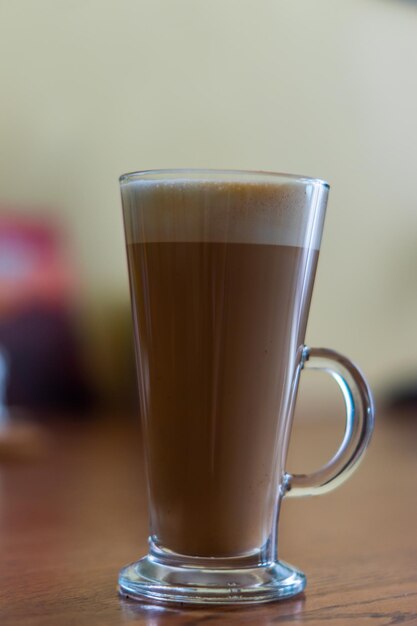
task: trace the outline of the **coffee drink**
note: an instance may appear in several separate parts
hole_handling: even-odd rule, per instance
[[[280,505],[287,497],[322,494],[342,484],[357,466],[369,442],[374,423],[372,395],[362,373],[347,357],[329,349],[303,345],[329,190],[326,181],[299,176],[263,172],[212,170],[155,170],[124,174],[120,179],[129,268],[150,514],[149,554],[122,568],[118,580],[121,595],[160,602],[218,605],[263,603],[293,596],[305,590],[306,578],[302,571],[281,560],[278,536]],[[337,382],[345,401],[346,426],[343,442],[327,464],[308,475],[287,472],[287,453],[301,369],[322,370]]]
[[[293,404],[317,260],[322,222],[300,228],[300,212],[310,199],[299,196],[307,192],[295,185],[252,182],[241,183],[225,180],[200,182],[181,180],[141,183],[133,182],[125,195],[125,223],[136,338],[141,408],[147,446],[146,455],[150,497],[151,532],[155,543],[179,554],[204,557],[223,557],[252,554],[268,540],[277,504],[277,494],[283,471],[277,450],[286,446],[289,436],[286,417]]]

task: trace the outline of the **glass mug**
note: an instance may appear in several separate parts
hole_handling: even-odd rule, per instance
[[[130,281],[150,512],[149,554],[120,571],[119,593],[134,598],[170,602],[210,604],[237,604],[265,602],[294,595],[305,589],[305,574],[278,559],[277,528],[282,498],[323,493],[339,485],[355,469],[368,444],[373,427],[373,402],[368,386],[360,371],[345,357],[329,349],[305,347],[304,339],[329,189],[327,182],[312,178],[262,172],[201,170],[165,170],[128,173],[120,178]],[[300,373],[307,368],[323,370],[334,378],[342,391],[346,408],[346,426],[342,445],[329,463],[311,475],[291,475],[286,470],[286,459]]]

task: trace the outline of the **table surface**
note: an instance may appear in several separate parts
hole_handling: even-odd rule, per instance
[[[140,432],[134,420],[115,415],[113,420],[97,418],[76,423],[63,423],[47,428],[49,440],[47,448],[35,458],[28,456],[27,460],[0,459],[0,624],[34,626],[144,624],[148,626],[211,624],[251,624],[366,625],[417,624],[417,415],[379,415],[373,441],[364,461],[349,482],[327,495],[314,498],[289,499],[284,502],[280,524],[280,555],[307,573],[308,583],[305,593],[291,600],[245,608],[163,608],[122,599],[116,593],[117,572],[120,567],[145,553],[147,537],[147,511]],[[297,471],[309,470],[330,455],[341,432],[335,420],[298,419],[293,439],[289,469]]]

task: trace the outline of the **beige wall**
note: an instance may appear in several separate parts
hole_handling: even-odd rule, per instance
[[[417,175],[417,3],[391,0],[286,0],[0,0],[0,201],[47,206],[67,222],[83,279],[83,288],[88,307],[95,310],[113,296],[122,301],[128,298],[117,176],[133,169],[176,166],[252,168],[301,173],[325,178],[333,184],[308,336],[310,343],[330,345],[355,357],[377,385],[416,366],[417,308]]]

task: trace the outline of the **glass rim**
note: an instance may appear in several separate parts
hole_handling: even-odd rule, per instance
[[[330,184],[323,179],[302,175],[261,170],[228,169],[192,168],[169,168],[165,169],[149,169],[130,172],[123,174],[119,177],[119,181],[120,185],[136,180],[151,181],[165,181],[174,180],[182,175],[187,175],[192,179],[200,178],[205,182],[212,180],[214,181],[216,176],[223,176],[230,177],[230,182],[234,182],[246,178],[253,178],[261,180],[274,179],[286,180],[302,184],[312,184],[325,187],[330,190]]]

